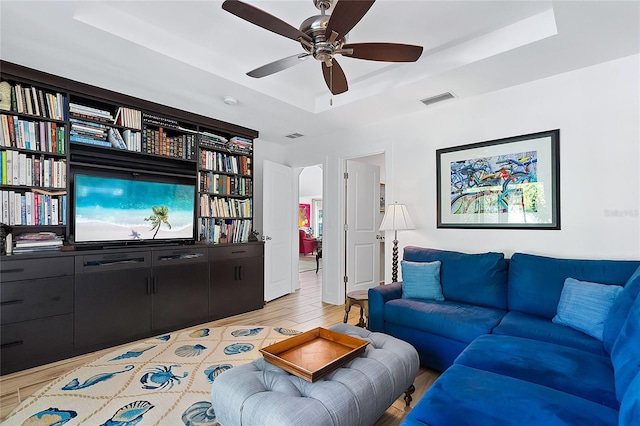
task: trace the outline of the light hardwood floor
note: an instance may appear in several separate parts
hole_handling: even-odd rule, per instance
[[[317,327],[328,327],[343,321],[344,305],[334,305],[323,303],[321,299],[322,286],[321,275],[310,271],[300,273],[301,288],[294,293],[269,302],[263,309],[211,322],[206,325],[212,327],[234,324],[278,326],[304,331]],[[4,419],[19,403],[54,379],[114,349],[110,348],[105,350],[34,368],[0,377],[0,419]],[[399,425],[408,412],[403,401],[400,397],[376,423],[376,426],[384,426]],[[415,404],[438,376],[438,372],[421,367],[414,383],[416,390],[413,396]],[[359,309],[352,309],[349,318],[349,324],[358,324]]]

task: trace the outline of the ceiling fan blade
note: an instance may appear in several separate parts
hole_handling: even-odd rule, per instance
[[[361,43],[345,44],[341,50],[353,49],[353,53],[341,52],[344,56],[367,60],[391,62],[414,62],[419,59],[423,51],[423,47],[414,45],[391,43],[375,43]]]
[[[322,62],[322,69],[325,81],[331,93],[335,95],[346,92],[348,89],[348,85],[346,77],[343,70],[334,58],[332,61],[332,66],[327,66],[325,62]]]
[[[327,39],[331,34],[333,30],[342,38],[361,20],[373,4],[374,4],[375,0],[339,0],[336,4],[334,9],[330,16],[325,32]]]
[[[259,78],[267,76],[286,69],[296,65],[302,62],[307,59],[311,55],[308,53],[301,53],[299,54],[293,55],[270,63],[255,69],[247,73],[248,76],[256,78]]]
[[[223,9],[245,20],[270,31],[288,38],[295,40],[302,38],[311,41],[310,37],[291,25],[264,11],[246,3],[236,0],[226,0],[222,5]]]

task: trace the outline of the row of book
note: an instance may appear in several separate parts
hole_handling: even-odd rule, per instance
[[[7,82],[11,88],[11,100],[9,110],[15,112],[23,114],[28,114],[56,120],[66,120],[65,106],[66,102],[66,98],[63,94],[47,92],[33,86],[24,85],[20,83],[12,84]]]
[[[70,118],[71,125],[70,132],[70,141],[106,146],[111,146],[111,144],[107,142],[107,132],[111,128],[103,124],[96,123],[76,118]]]
[[[2,209],[2,222],[10,226],[23,225],[66,225],[67,209],[67,195],[50,195],[34,192],[20,192],[3,190],[0,194]]]
[[[66,160],[62,159],[56,159],[42,155],[24,153],[12,150],[4,150],[0,152],[0,182],[2,185],[23,186],[33,186],[47,188],[66,188],[67,180],[67,173]]]
[[[146,153],[190,160],[195,158],[195,152],[196,139],[194,134],[182,134],[171,136],[161,127],[156,130],[143,125],[142,140],[142,152]]]
[[[199,219],[199,239],[211,244],[226,243],[240,243],[248,241],[252,228],[252,221],[248,219],[225,220],[206,218]]]
[[[0,119],[1,130],[0,133],[0,147],[7,147],[41,151],[45,152],[65,154],[65,129],[64,125],[53,122],[23,120],[17,116],[1,114]]]
[[[202,194],[200,197],[200,216],[203,217],[230,218],[248,218],[252,217],[252,199],[232,199],[216,197],[212,197],[206,194]]]
[[[141,130],[141,111],[125,107],[118,107],[114,120],[114,124],[121,126],[130,128],[138,130]]]
[[[210,151],[205,149],[200,149],[200,167],[208,170],[245,175],[251,176],[251,157],[241,155],[241,156],[226,154],[226,153]]]
[[[199,192],[204,192],[212,194],[229,195],[251,196],[253,192],[252,187],[252,179],[237,176],[221,175],[211,171],[207,172],[199,172]]]
[[[59,250],[63,245],[64,236],[57,235],[53,232],[38,232],[36,233],[27,233],[21,234],[15,237],[15,241],[13,249],[12,248],[13,253],[23,253],[39,251]]]
[[[142,113],[142,121],[143,125],[146,124],[150,124],[155,125],[159,127],[165,127],[174,129],[187,130],[189,129],[182,129],[180,125],[176,120],[148,113],[144,112],[146,113]]]

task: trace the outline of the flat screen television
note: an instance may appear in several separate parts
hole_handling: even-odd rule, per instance
[[[74,239],[76,243],[141,243],[157,241],[193,241],[195,234],[194,220],[195,214],[195,184],[179,183],[153,178],[125,178],[92,174],[75,174],[74,179],[73,209]]]

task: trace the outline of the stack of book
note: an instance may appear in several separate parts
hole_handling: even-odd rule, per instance
[[[240,153],[251,154],[252,150],[253,141],[249,139],[240,137],[238,136],[234,136],[229,140],[230,146],[228,147],[232,150]]]
[[[79,118],[88,119],[107,123],[112,124],[114,120],[113,116],[110,111],[101,109],[78,104],[70,102],[69,105],[69,111],[72,116]]]
[[[90,122],[74,118],[70,118],[71,124],[70,141],[102,146],[112,146],[111,142],[107,140],[107,136],[109,128],[102,124]]]
[[[15,246],[13,250],[14,253],[24,253],[36,251],[59,250],[63,245],[63,237],[57,235],[53,232],[39,232],[35,233],[27,233],[19,235],[15,237]]]
[[[201,132],[198,134],[200,145],[203,146],[208,147],[216,149],[228,149],[228,139],[222,136],[213,133],[207,132]]]

